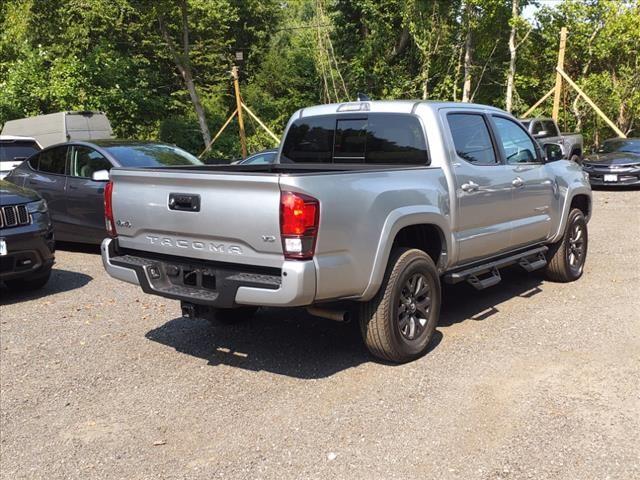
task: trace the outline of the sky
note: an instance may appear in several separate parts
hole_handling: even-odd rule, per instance
[[[539,6],[529,5],[524,8],[522,13],[523,17],[529,21],[533,20],[534,15],[541,5],[542,6],[552,7],[556,6],[564,0],[538,0]]]

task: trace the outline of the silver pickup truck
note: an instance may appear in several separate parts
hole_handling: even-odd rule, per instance
[[[180,300],[185,316],[210,318],[225,322],[246,319],[260,307],[304,306],[317,315],[338,320],[353,318],[360,322],[363,339],[372,354],[389,361],[406,362],[424,354],[439,319],[441,283],[466,281],[480,290],[500,282],[500,268],[516,264],[528,271],[545,269],[548,278],[568,283],[581,277],[587,252],[587,223],[591,214],[591,190],[583,172],[576,163],[558,159],[558,145],[546,145],[544,151],[518,121],[501,110],[480,105],[415,101],[368,101],[310,107],[295,112],[287,126],[276,164],[135,169],[115,168],[105,190],[105,218],[112,237],[102,243],[103,264],[111,276],[140,286],[147,293]]]

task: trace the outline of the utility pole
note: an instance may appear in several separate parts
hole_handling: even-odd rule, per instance
[[[564,71],[564,61],[566,44],[567,34],[566,26],[561,28],[557,68],[560,70],[556,72],[556,78],[554,94],[554,101],[553,105],[552,118],[557,122],[558,120],[563,78],[559,71]]]
[[[247,157],[247,151],[246,138],[243,118],[242,111],[242,102],[240,94],[239,81],[239,76],[238,67],[234,66],[231,72],[233,79],[234,88],[237,107],[237,111],[239,127],[240,138],[242,151],[242,157],[243,159]]]

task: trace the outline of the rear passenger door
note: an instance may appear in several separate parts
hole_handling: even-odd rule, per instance
[[[66,207],[71,229],[74,235],[80,237],[79,240],[98,242],[106,236],[104,217],[104,189],[106,182],[92,180],[93,173],[102,170],[110,170],[112,166],[111,162],[99,152],[92,148],[80,145],[70,146],[69,163],[69,176],[67,182]]]
[[[64,233],[67,222],[65,196],[67,146],[59,146],[43,150],[38,154],[30,159],[29,163],[31,170],[28,175],[24,184],[25,187],[30,188],[38,192],[47,202],[54,227],[55,234]]]
[[[508,117],[496,114],[491,116],[501,155],[510,174],[513,191],[512,210],[513,214],[512,233],[512,243],[515,248],[543,241],[550,235],[551,221],[550,214],[555,195],[555,183],[543,162],[541,154],[536,147],[535,142],[519,123]]]
[[[455,232],[458,248],[458,263],[469,263],[479,259],[509,250],[511,246],[512,196],[512,174],[509,168],[502,163],[496,141],[490,128],[490,121],[482,111],[461,111],[457,109],[447,113],[446,118],[456,156],[452,164],[455,176],[458,213],[455,223]]]

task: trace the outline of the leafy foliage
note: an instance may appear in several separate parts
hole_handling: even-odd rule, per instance
[[[567,26],[569,33],[565,70],[625,133],[639,135],[640,91],[640,6],[637,0],[563,0],[555,8],[541,7],[533,18],[511,19],[511,0],[188,0],[189,62],[212,136],[217,132],[236,107],[229,75],[237,51],[244,55],[240,64],[243,101],[277,134],[281,134],[290,115],[299,108],[331,99],[344,100],[362,90],[375,98],[415,98],[461,100],[465,39],[471,34],[471,96],[473,101],[504,107],[509,51],[507,42],[512,24],[516,21],[518,49],[514,99],[515,113],[523,112],[554,85],[560,27]],[[162,139],[199,154],[204,147],[193,105],[157,24],[161,13],[173,38],[181,39],[181,10],[173,0],[7,0],[0,2],[0,124],[9,119],[62,110],[101,110],[107,113],[118,136]],[[612,132],[574,92],[567,88],[562,103],[561,123],[566,130],[581,129],[591,142],[612,136]],[[234,158],[241,155],[235,120],[216,142],[208,155],[213,158]],[[246,114],[249,151],[272,147],[274,141]],[[549,115],[552,104],[549,100],[536,113]],[[520,9],[536,0],[519,1]]]

